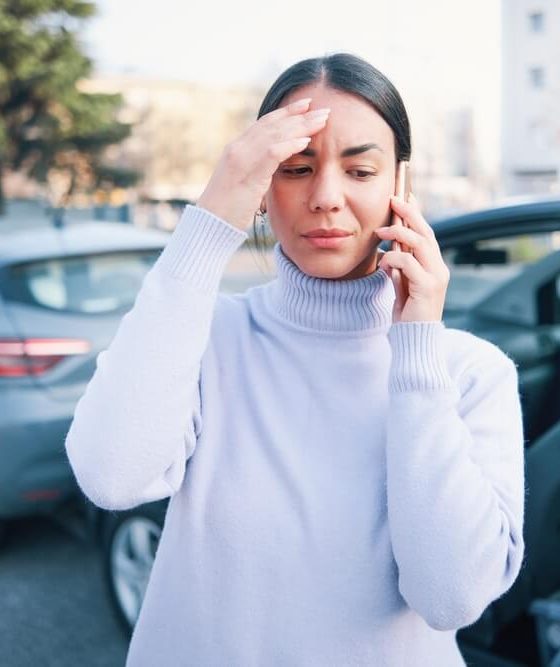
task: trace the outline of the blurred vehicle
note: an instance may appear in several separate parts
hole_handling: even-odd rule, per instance
[[[43,226],[0,234],[0,534],[8,519],[45,513],[77,527],[75,501],[79,491],[65,454],[64,442],[77,402],[94,372],[97,354],[108,346],[122,317],[132,306],[146,274],[165,246],[170,234],[160,230],[146,230],[119,222],[78,222],[58,228]],[[253,275],[239,272],[223,279],[222,290],[239,291],[268,277],[262,273]]]
[[[548,199],[488,209],[434,222],[433,227],[451,276],[445,303],[444,320],[448,327],[465,329],[494,343],[514,360],[518,369],[525,438],[526,503],[524,532],[526,553],[521,573],[511,590],[487,608],[478,622],[458,633],[459,642],[469,665],[552,665],[560,650],[560,525],[560,199]]]
[[[131,308],[144,276],[163,248],[168,237],[164,232],[138,230],[129,225],[96,222],[78,224],[58,229],[45,226],[0,235],[0,460],[0,525],[6,519],[58,511],[78,491],[64,451],[64,439],[71,422],[76,403],[93,373],[97,354],[108,345],[123,314]]]
[[[445,262],[452,272],[443,315],[447,327],[465,329],[494,343],[514,360],[518,368],[525,434],[526,476],[527,487],[525,525],[526,557],[521,573],[511,590],[488,607],[477,623],[458,632],[459,644],[469,665],[479,667],[493,665],[509,666],[550,665],[560,648],[560,202],[552,199],[509,205],[446,218],[432,222]],[[132,629],[139,611],[160,535],[167,504],[166,499],[125,512],[109,513],[91,512],[91,522],[102,547],[106,577],[117,612],[128,632]]]

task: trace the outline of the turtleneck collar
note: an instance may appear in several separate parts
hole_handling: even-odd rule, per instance
[[[296,325],[315,330],[326,331],[354,332],[389,327],[392,321],[392,311],[395,295],[393,283],[386,272],[380,269],[362,278],[349,280],[324,279],[312,277],[302,272],[283,252],[280,243],[275,243],[274,256],[277,268],[277,279],[271,283],[271,305],[280,316]]]

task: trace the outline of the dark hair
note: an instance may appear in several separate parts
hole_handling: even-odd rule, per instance
[[[411,155],[411,136],[408,116],[400,94],[388,78],[366,61],[359,57],[348,53],[337,53],[321,57],[305,59],[292,65],[277,78],[263,99],[256,118],[258,118],[278,108],[286,96],[298,89],[310,84],[321,83],[330,88],[359,96],[371,105],[392,129],[394,136],[396,161],[409,160]],[[259,240],[255,223],[253,227],[255,243],[259,250],[262,244],[266,248],[267,239],[266,234]]]
[[[357,56],[346,53],[337,53],[331,55],[303,60],[291,66],[280,75],[272,85],[264,98],[257,115],[258,118],[278,108],[286,96],[297,89],[313,83],[323,83],[328,87],[359,96],[369,103],[392,129],[395,139],[395,153],[397,162],[411,159],[411,140],[409,120],[402,98],[389,79],[369,63]]]

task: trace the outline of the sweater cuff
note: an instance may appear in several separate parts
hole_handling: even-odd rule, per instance
[[[235,252],[247,238],[248,234],[202,208],[192,205],[186,205],[180,220],[158,260],[159,266],[173,277],[183,281],[188,281],[190,285],[200,288],[205,291],[212,291],[218,289],[221,278],[228,263]]]
[[[392,358],[389,376],[389,393],[448,389],[454,385],[448,370],[445,348],[442,340],[445,329],[444,323],[440,321],[395,322],[389,329],[388,336],[392,351]]]

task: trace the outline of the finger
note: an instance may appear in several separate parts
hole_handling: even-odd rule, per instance
[[[389,227],[381,227],[376,230],[378,237],[383,240],[390,240],[398,242],[402,250],[406,252],[405,247],[418,259],[423,266],[430,266],[439,255],[433,241],[427,238],[410,228],[402,226],[393,226]]]
[[[398,269],[387,268],[384,270],[388,272],[393,283],[396,297],[394,306],[399,314],[404,307],[408,297],[408,280],[404,274]]]
[[[299,114],[307,111],[312,100],[311,98],[301,98],[288,105],[282,106],[263,115],[257,122],[263,124],[267,124],[268,122],[272,122],[280,118],[283,118],[293,114]]]
[[[429,278],[427,271],[423,268],[417,260],[412,254],[400,252],[389,251],[385,253],[380,261],[379,266],[386,271],[388,267],[395,269],[399,269],[410,282],[419,285],[425,284]]]
[[[391,250],[395,251],[408,252],[412,252],[412,251],[407,245],[400,242],[396,240],[393,240],[391,244]]]
[[[268,158],[269,166],[272,174],[277,169],[279,164],[295,154],[299,153],[305,149],[311,140],[311,137],[298,137],[275,143],[267,147],[266,154]]]
[[[302,116],[294,117],[286,117],[266,126],[254,123],[237,142],[234,142],[234,158],[243,161],[251,162],[265,166],[265,170],[271,176],[281,162],[304,150],[311,140],[311,136],[320,131],[325,125],[327,121],[329,110],[321,109]]]
[[[293,116],[286,116],[276,119],[273,123],[269,123],[264,126],[255,125],[251,134],[258,138],[258,141],[265,144],[286,141],[293,137],[303,136],[307,136],[315,134],[325,127],[330,113],[330,109],[324,108]]]
[[[267,154],[273,159],[275,171],[281,162],[302,151],[308,146],[312,136],[321,130],[327,122],[330,109],[319,109],[308,113],[302,117],[284,119],[275,129],[269,128],[269,132],[259,135],[258,143],[262,150],[266,150]],[[301,136],[303,132],[306,136]]]
[[[393,209],[403,220],[407,226],[428,238],[436,238],[432,228],[424,218],[417,204],[413,201],[405,202],[396,196],[392,196],[390,200]]]

